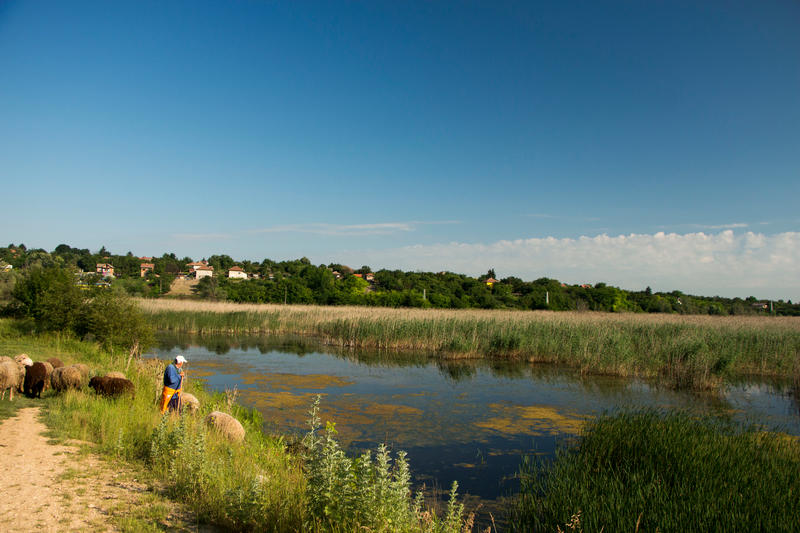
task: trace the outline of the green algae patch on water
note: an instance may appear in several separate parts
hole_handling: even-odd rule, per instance
[[[304,428],[306,421],[308,408],[313,402],[317,394],[313,393],[291,393],[286,391],[270,392],[253,389],[245,389],[240,392],[240,403],[253,407],[261,413],[265,424],[273,425],[280,431],[289,428],[299,430]]]
[[[220,374],[225,375],[235,375],[241,373],[241,366],[237,364],[231,364],[230,362],[212,361],[201,361],[197,362],[191,363],[186,372],[189,379],[194,378],[205,378]]]
[[[495,415],[487,419],[474,422],[475,426],[482,429],[492,430],[502,434],[511,435],[529,435],[533,436],[567,434],[576,435],[580,434],[588,418],[587,416],[566,412],[559,412],[556,408],[541,405],[525,406],[504,405],[495,403],[488,406]]]
[[[240,375],[243,383],[247,385],[256,385],[262,387],[269,387],[270,389],[287,391],[296,390],[323,390],[332,387],[343,387],[352,385],[356,382],[337,376],[322,374],[300,374],[278,373],[263,374],[249,373],[244,373]]]

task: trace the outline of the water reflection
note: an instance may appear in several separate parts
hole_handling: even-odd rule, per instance
[[[515,362],[432,358],[429,354],[353,350],[322,346],[307,338],[244,337],[185,337],[164,335],[152,355],[166,359],[182,352],[189,357],[189,376],[205,379],[214,391],[237,386],[241,402],[263,412],[266,431],[304,433],[308,407],[317,394],[322,394],[321,419],[335,421],[341,442],[355,452],[384,442],[408,452],[417,481],[445,488],[458,479],[463,491],[489,500],[515,490],[513,478],[523,455],[533,453],[551,455],[559,444],[576,438],[586,421],[601,413],[629,407],[650,407],[691,410],[696,413],[726,416],[796,435],[800,433],[796,390],[792,395],[787,384],[779,381],[743,381],[718,394],[697,394],[667,390],[656,383],[606,376],[588,376],[574,370]]]

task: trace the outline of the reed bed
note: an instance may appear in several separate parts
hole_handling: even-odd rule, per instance
[[[513,504],[510,523],[514,531],[652,531],[673,532],[696,531],[796,531],[800,520],[800,447],[796,438],[739,427],[728,421],[709,418],[698,420],[685,413],[642,411],[601,417],[593,421],[575,446],[559,451],[554,461],[529,460],[524,462],[520,472],[521,489]]]
[[[196,333],[310,335],[330,345],[393,350],[422,350],[443,358],[482,357],[519,359],[536,363],[550,363],[580,368],[585,373],[657,378],[669,386],[694,389],[716,388],[733,376],[752,375],[797,378],[800,374],[800,319],[793,317],[717,317],[690,315],[588,313],[532,311],[443,310],[219,303],[169,300],[140,300],[140,306],[158,329]]]

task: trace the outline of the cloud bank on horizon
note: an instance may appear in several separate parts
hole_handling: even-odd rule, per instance
[[[770,235],[748,231],[738,234],[729,229],[716,233],[669,233],[583,236],[578,238],[535,238],[497,241],[489,244],[456,242],[427,245],[414,245],[383,249],[347,251],[332,259],[347,264],[358,265],[367,264],[374,268],[431,271],[445,270],[472,275],[484,274],[489,268],[494,268],[499,276],[516,276],[526,280],[550,277],[569,283],[592,283],[603,282],[633,290],[641,290],[647,286],[660,291],[680,290],[687,293],[710,296],[746,297],[751,295],[766,298],[799,300],[800,291],[800,232],[787,232]]]

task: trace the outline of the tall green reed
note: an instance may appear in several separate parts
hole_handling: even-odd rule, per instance
[[[796,438],[761,431],[753,427],[741,427],[722,419],[695,419],[684,413],[662,413],[654,411],[637,411],[602,417],[591,422],[582,438],[572,447],[560,450],[553,462],[527,459],[520,469],[521,489],[511,510],[511,523],[514,531],[555,531],[578,516],[584,532],[619,531],[795,531],[800,521],[800,448]]]

